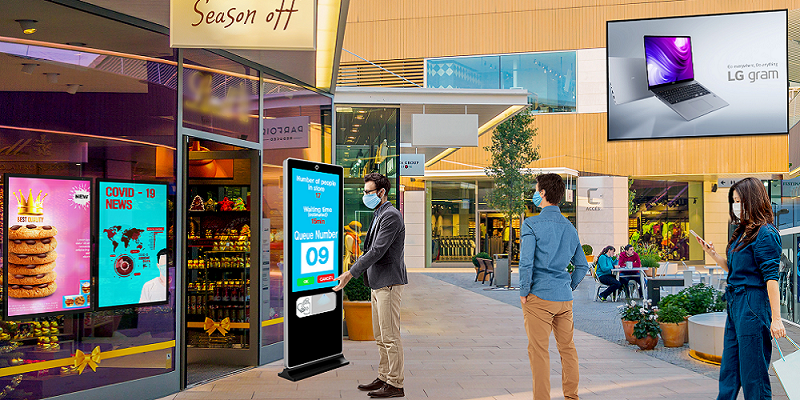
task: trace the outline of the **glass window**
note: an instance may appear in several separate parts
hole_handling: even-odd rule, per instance
[[[399,166],[398,148],[399,136],[399,108],[358,107],[345,107],[337,106],[336,125],[337,129],[336,162],[344,167],[344,188],[345,204],[344,208],[345,236],[344,270],[354,263],[363,250],[362,240],[367,231],[374,212],[365,206],[362,201],[364,184],[363,177],[370,173],[377,172],[388,177],[392,185],[389,195],[389,201],[398,208],[399,178],[398,172]]]
[[[183,127],[194,129],[252,142],[258,142],[258,92],[259,80],[257,71],[205,50],[188,49],[184,51]]]
[[[655,247],[663,260],[671,260],[680,261],[692,259],[690,253],[689,230],[693,229],[701,235],[703,230],[703,199],[696,197],[703,194],[699,187],[696,191],[693,186],[701,184],[692,182],[634,180],[630,188],[632,195],[629,204],[629,243]],[[702,259],[702,253],[691,254],[698,259]]]
[[[432,212],[431,216],[432,240],[433,245],[432,252],[433,261],[445,262],[450,261],[469,261],[475,253],[476,245],[476,231],[475,210],[476,184],[472,182],[442,182],[432,181],[430,187]]]
[[[322,162],[330,162],[331,154],[331,128],[332,98],[267,76],[262,78],[263,92],[263,116],[265,123],[300,118],[303,124],[308,123],[309,147],[287,148],[285,142],[268,140],[271,133],[264,132],[263,171],[263,217],[270,226],[270,291],[269,308],[266,312],[266,326],[262,326],[262,345],[266,346],[283,340],[284,325],[281,321],[284,316],[283,303],[283,242],[284,238],[283,225],[283,160],[289,157]]]
[[[576,52],[572,51],[565,52],[509,54],[500,56],[496,55],[426,59],[426,86],[432,88],[495,89],[521,88],[530,91],[529,100],[532,111],[544,113],[559,112],[576,112]]]
[[[0,372],[18,363],[28,364],[43,360],[62,360],[62,366],[20,374],[13,372],[3,373],[8,378],[18,377],[22,380],[15,393],[25,393],[27,399],[39,399],[170,372],[174,370],[175,322],[175,197],[176,172],[177,66],[175,57],[152,58],[53,45],[32,45],[0,41],[0,59],[5,78],[0,87],[0,173],[119,179],[138,181],[156,181],[168,184],[168,275],[169,303],[164,306],[123,308],[109,311],[36,318],[19,321],[0,321]],[[96,373],[87,367],[81,375],[73,366],[74,356],[78,350],[88,354],[98,350],[104,357]],[[142,351],[141,346],[151,345]]]

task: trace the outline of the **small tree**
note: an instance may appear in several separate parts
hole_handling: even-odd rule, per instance
[[[524,195],[534,188],[535,177],[523,170],[529,167],[531,163],[539,159],[539,147],[533,144],[532,140],[537,134],[537,129],[532,127],[535,118],[528,110],[524,110],[496,127],[492,139],[492,144],[484,148],[491,153],[491,162],[485,169],[485,173],[494,180],[494,188],[489,194],[487,199],[488,205],[504,214],[510,234],[507,252],[509,256],[509,264],[513,258],[512,252],[514,239],[513,230],[511,224],[513,218],[524,215],[528,201]]]

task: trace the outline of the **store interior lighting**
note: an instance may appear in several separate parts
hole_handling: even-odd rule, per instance
[[[45,73],[46,76],[49,83],[54,83],[52,84],[58,83],[58,76],[61,74],[57,73]]]
[[[34,33],[37,31],[36,24],[39,21],[27,19],[22,19],[20,20],[16,20],[19,24],[24,34],[29,35]]]
[[[67,87],[67,93],[72,94],[72,95],[76,94],[79,89],[82,85],[78,84],[68,84]]]
[[[36,67],[40,65],[39,64],[27,63],[23,63],[22,66],[22,72],[26,74],[31,75]]]

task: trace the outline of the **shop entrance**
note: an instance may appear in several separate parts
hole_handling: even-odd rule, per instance
[[[258,267],[261,202],[260,151],[202,139],[189,138],[185,144],[185,219],[184,296],[183,300],[185,353],[185,383],[189,386],[224,376],[238,370],[258,365],[260,321],[258,311],[260,272]]]

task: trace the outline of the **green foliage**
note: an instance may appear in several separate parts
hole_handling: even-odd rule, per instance
[[[619,312],[622,320],[627,321],[639,321],[642,316],[641,309],[635,301],[631,300],[630,302],[623,305],[619,306],[620,310]]]
[[[661,261],[661,257],[659,253],[659,248],[654,244],[648,244],[644,245],[639,243],[633,243],[632,245],[637,254],[640,256],[640,260],[644,261],[645,257],[651,257],[656,260],[656,263]]]
[[[657,337],[661,333],[661,329],[659,324],[656,319],[656,315],[649,315],[648,317],[642,319],[634,325],[634,330],[633,335],[638,339],[642,339],[648,336]]]
[[[694,315],[713,312],[725,311],[726,305],[723,293],[710,286],[700,283],[684,289],[678,293],[666,296],[659,303],[662,308],[672,305],[682,308],[690,315]]]
[[[634,180],[629,177],[628,188],[629,188],[628,193],[628,198],[629,216],[634,216],[638,211],[638,207],[634,201],[636,194],[635,190],[631,189],[633,185]]]
[[[496,127],[492,136],[492,144],[483,148],[491,154],[490,164],[485,168],[485,172],[494,182],[494,189],[488,194],[487,199],[489,207],[497,210],[505,215],[507,226],[511,226],[511,220],[525,213],[529,199],[525,199],[525,195],[534,185],[534,176],[524,171],[535,161],[539,159],[538,146],[534,145],[532,139],[537,134],[536,129],[532,127],[535,117],[526,109]],[[511,240],[508,249],[509,259],[513,259]]]
[[[344,294],[349,301],[371,301],[371,289],[365,285],[362,275],[357,278],[352,278],[344,288]]]
[[[491,257],[488,253],[484,252],[481,252],[472,257],[472,261],[473,265],[477,268],[481,268],[477,260],[479,258],[486,259],[490,259]]]
[[[567,272],[571,274],[574,270],[575,268],[573,264],[571,263],[569,263],[567,267]]]
[[[585,255],[592,255],[593,253],[593,247],[587,244],[583,244],[585,245],[582,245],[582,249]]]
[[[685,317],[688,315],[685,309],[681,307],[674,304],[668,304],[657,309],[658,322],[665,323],[679,323],[685,321]]]
[[[658,268],[660,259],[661,258],[656,255],[647,255],[643,257],[640,257],[641,263],[641,267],[644,268]]]

